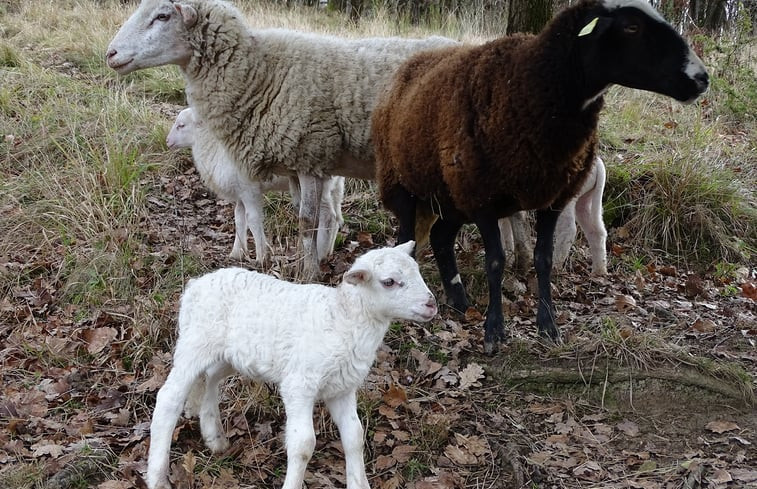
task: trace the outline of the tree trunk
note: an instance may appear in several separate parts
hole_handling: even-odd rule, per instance
[[[511,0],[510,5],[510,15],[508,24],[510,33],[520,32],[533,33],[538,33],[547,23],[552,18],[555,5],[555,0]]]

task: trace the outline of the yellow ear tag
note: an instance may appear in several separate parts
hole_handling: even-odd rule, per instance
[[[598,21],[598,17],[596,17],[591,21],[586,25],[586,26],[582,28],[578,35],[578,37],[586,36],[587,35],[591,33],[594,29]]]

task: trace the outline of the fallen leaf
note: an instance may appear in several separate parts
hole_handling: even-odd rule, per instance
[[[740,430],[740,427],[736,423],[728,421],[712,421],[705,426],[706,430],[719,434],[729,431]]]
[[[707,477],[707,480],[715,484],[724,484],[733,480],[729,472],[725,470],[721,469],[716,469],[712,475]]]
[[[371,248],[374,244],[371,233],[366,231],[359,231],[357,234],[357,240],[360,246],[364,248]]]
[[[625,419],[616,425],[616,428],[621,431],[628,436],[635,437],[639,435],[639,428],[637,424],[631,421]]]
[[[709,333],[713,332],[718,328],[715,322],[709,319],[703,319],[699,318],[693,323],[691,327],[695,330],[701,333]]]
[[[384,402],[391,407],[395,408],[401,405],[407,401],[407,395],[405,390],[403,387],[396,384],[393,384],[385,393],[383,397]]]
[[[614,303],[617,311],[622,313],[631,310],[635,309],[636,305],[636,301],[632,296],[628,295],[619,294],[615,296]]]
[[[408,461],[412,456],[416,449],[413,445],[399,445],[392,450],[392,457],[399,463],[404,463]]]
[[[35,444],[31,445],[32,453],[33,456],[38,457],[48,455],[55,459],[59,457],[63,454],[64,450],[63,446],[57,444],[47,443],[43,441]]]
[[[87,351],[91,354],[95,354],[100,352],[113,342],[119,332],[116,329],[111,327],[100,327],[98,328],[92,328],[82,331],[82,338],[87,344]]]
[[[757,285],[751,282],[746,282],[742,284],[741,283],[740,287],[742,291],[742,295],[754,301],[757,301]]]
[[[478,386],[482,385],[477,381],[485,376],[483,367],[475,363],[469,363],[460,373],[460,389],[467,389],[472,386]]]
[[[452,462],[458,465],[473,465],[477,464],[478,460],[476,456],[463,448],[459,446],[449,444],[445,449],[444,453]]]
[[[464,316],[466,322],[479,322],[484,320],[483,315],[479,311],[472,307],[469,307],[465,312]]]
[[[732,469],[731,474],[734,479],[739,481],[748,483],[757,482],[757,470],[741,469],[735,468],[737,469]]]
[[[379,455],[376,459],[374,463],[374,469],[379,471],[388,469],[396,464],[398,462],[393,457],[385,455]]]

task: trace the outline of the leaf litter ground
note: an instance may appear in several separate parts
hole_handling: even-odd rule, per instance
[[[391,328],[359,399],[360,414],[366,429],[366,462],[373,488],[710,488],[757,487],[757,419],[752,394],[757,373],[755,269],[725,279],[714,273],[696,274],[661,263],[632,268],[623,265],[622,238],[613,235],[614,270],[607,278],[591,278],[583,245],[574,253],[567,271],[553,280],[563,346],[542,345],[535,335],[533,277],[506,277],[505,310],[512,337],[493,358],[480,354],[485,296],[481,247],[470,232],[460,239],[460,262],[476,306],[463,317],[443,307],[440,316],[430,324],[399,323]],[[38,277],[0,300],[0,331],[3,390],[0,399],[0,487],[95,487],[99,489],[142,488],[149,438],[149,423],[156,392],[169,370],[179,286],[168,297],[133,296],[118,303],[96,306],[61,302],[65,285],[56,279],[63,255],[42,256],[33,244],[0,260],[3,273]],[[202,444],[196,420],[180,419],[174,434],[171,474],[174,487],[264,488],[281,486],[286,463],[283,442],[284,413],[273,387],[234,379],[225,385],[222,411],[233,446],[223,456],[211,456]],[[148,292],[163,273],[178,268],[186,275],[233,264],[227,257],[234,236],[231,205],[217,205],[187,163],[186,171],[170,179],[163,176],[148,200],[151,217],[137,230],[117,230],[113,235],[138,233],[144,257],[131,263],[138,285]],[[319,407],[314,414],[318,444],[307,474],[307,488],[345,487],[343,459],[337,433],[325,411]],[[384,233],[358,232],[354,219],[362,210],[347,195],[345,242],[322,268],[327,282],[334,283],[365,248],[390,241]],[[273,273],[290,277],[295,241],[275,240]],[[423,273],[442,301],[433,260],[427,250],[419,253]],[[136,314],[149,302],[161,304],[151,326],[135,325]],[[178,263],[187,255],[197,256],[200,266]],[[150,345],[140,335],[159,339]]]

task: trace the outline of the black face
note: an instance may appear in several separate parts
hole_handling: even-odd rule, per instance
[[[708,88],[708,75],[702,63],[679,34],[667,23],[651,17],[646,13],[634,7],[624,7],[613,10],[607,17],[601,17],[595,35],[587,36],[585,56],[585,70],[597,70],[608,77],[607,82],[663,94],[685,102],[692,101]],[[597,62],[600,66],[589,66]]]

